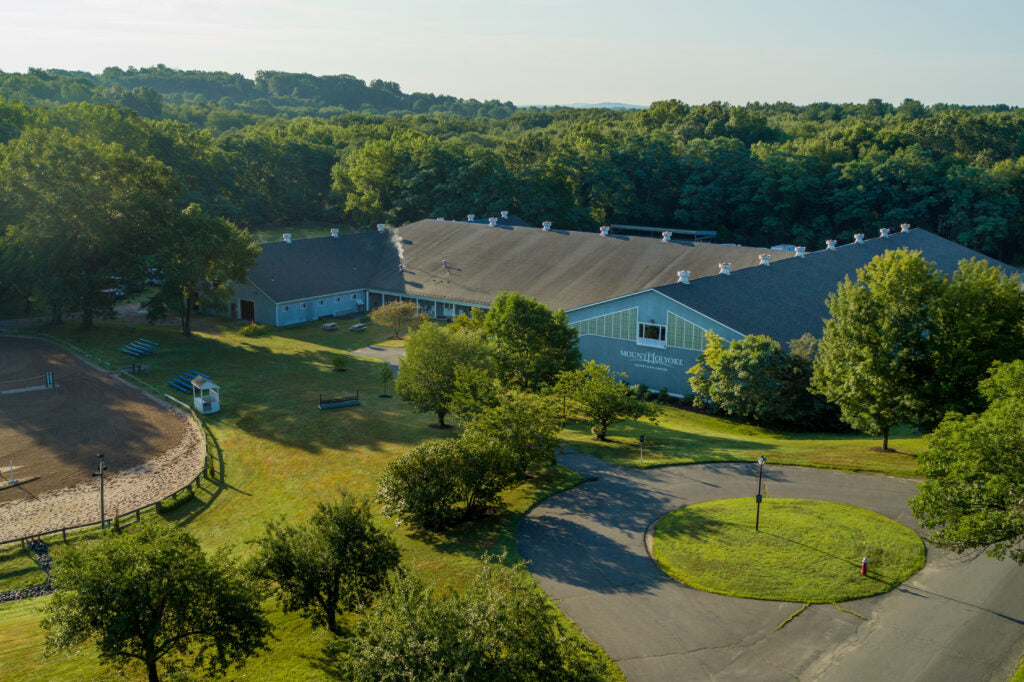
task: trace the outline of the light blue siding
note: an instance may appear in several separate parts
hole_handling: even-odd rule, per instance
[[[569,323],[581,332],[579,346],[584,359],[606,364],[615,372],[624,372],[631,384],[644,384],[656,391],[665,388],[670,394],[690,395],[687,370],[697,362],[703,347],[703,332],[708,329],[729,342],[743,335],[657,292],[646,291],[567,312]],[[620,322],[624,317],[636,320],[637,326],[644,324],[664,326],[667,331],[665,342],[638,340],[634,329],[631,339],[622,339]]]

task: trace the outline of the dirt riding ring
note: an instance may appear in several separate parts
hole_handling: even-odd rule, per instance
[[[185,411],[172,408],[113,375],[101,371],[53,343],[30,337],[0,337],[0,518],[0,542],[99,521],[99,483],[91,474],[97,469],[97,453],[103,453],[107,468],[105,486],[105,510],[107,520],[162,499],[190,482],[205,464],[205,442],[199,426]]]

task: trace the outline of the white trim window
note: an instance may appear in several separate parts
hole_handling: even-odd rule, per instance
[[[638,324],[636,342],[638,345],[651,347],[666,348],[667,326],[653,323],[644,323],[642,322]]]

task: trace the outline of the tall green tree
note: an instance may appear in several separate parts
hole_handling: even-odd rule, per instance
[[[181,214],[161,240],[156,253],[149,261],[159,270],[162,282],[156,295],[151,298],[148,305],[148,315],[151,320],[163,318],[169,310],[178,315],[184,336],[191,334],[191,317],[193,309],[197,304],[216,309],[225,309],[230,293],[226,283],[230,281],[245,281],[259,254],[258,245],[244,232],[228,221],[205,213],[198,204],[190,204]]]
[[[567,315],[561,310],[554,312],[531,297],[514,292],[499,292],[483,320],[482,327],[493,349],[496,375],[505,385],[531,390],[554,382],[559,372],[572,370],[578,367],[580,360],[576,330],[569,327]]]
[[[1007,557],[1024,566],[1024,509],[1021,492],[1024,486],[1024,359],[995,365],[988,378],[980,382],[979,389],[989,405],[982,413],[966,416],[952,412],[928,438],[928,447],[919,457],[919,466],[926,479],[919,486],[919,494],[910,500],[911,510],[925,528],[934,529],[929,538],[932,543],[959,553],[983,552],[1000,559]]]
[[[933,312],[944,293],[944,280],[933,264],[926,261],[919,252],[903,250],[890,251],[876,257],[865,267],[858,269],[856,282],[847,278],[827,300],[830,316],[826,322],[811,381],[812,388],[840,408],[842,420],[854,428],[883,438],[883,449],[888,450],[888,439],[891,428],[902,423],[918,423],[928,418],[932,408],[927,391],[935,371],[932,357],[938,328]]]
[[[1024,296],[1019,275],[1009,275],[1001,268],[979,260],[962,260],[952,275],[933,315],[938,321],[934,358],[936,367],[932,401],[936,405],[935,421],[941,419],[948,410],[966,413],[978,411],[984,407],[985,402],[977,387],[994,362],[1007,362],[1024,357]]]
[[[119,276],[134,280],[142,279],[146,255],[154,249],[157,238],[165,234],[174,217],[172,202],[179,189],[170,169],[153,158],[143,158],[115,144],[103,144],[55,128],[29,130],[9,144],[0,164],[0,193],[12,197],[11,222],[6,240],[36,277],[37,284],[53,307],[53,321],[59,321],[64,310],[81,310],[81,328],[90,328],[97,314],[111,311],[113,300],[102,292],[110,287],[110,277]]]
[[[147,524],[120,534],[108,534],[98,541],[70,544],[56,553],[51,577],[56,590],[42,620],[48,650],[72,649],[91,641],[96,646],[101,662],[121,667],[135,661],[143,666],[150,682],[158,682],[160,663],[171,659],[191,670],[201,670],[212,675],[222,674],[232,665],[242,665],[247,658],[264,648],[272,627],[261,611],[258,592],[233,568],[233,560],[224,552],[208,558],[190,533],[171,525]]]
[[[384,587],[388,576],[399,565],[399,549],[390,535],[375,524],[367,501],[343,492],[337,501],[319,504],[308,524],[290,525],[280,521],[269,521],[262,536],[254,541],[256,552],[247,567],[250,574],[271,584],[285,612],[300,611],[316,626],[326,626],[331,633],[339,634],[338,615],[366,607]]]
[[[489,363],[489,355],[486,343],[478,331],[468,328],[449,329],[428,321],[407,337],[405,355],[400,362],[400,368],[395,384],[397,394],[420,411],[433,412],[437,417],[439,426],[445,427],[445,417],[451,410],[452,399],[455,389],[456,368],[461,365],[483,367]]]
[[[657,414],[657,407],[638,397],[624,381],[625,373],[613,374],[608,366],[587,360],[580,368],[560,374],[556,389],[565,394],[578,410],[594,423],[591,430],[596,439],[606,441],[608,427],[614,423],[628,419],[638,419],[645,416],[652,417]]]

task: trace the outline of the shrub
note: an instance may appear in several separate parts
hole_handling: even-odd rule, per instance
[[[343,353],[332,356],[331,362],[334,370],[340,372],[345,370],[349,360],[349,358],[346,354]]]
[[[514,482],[516,473],[512,454],[498,435],[489,432],[470,430],[461,438],[427,441],[393,462],[386,468],[378,483],[378,498],[386,515],[398,517],[427,529],[439,529],[457,520],[465,519],[482,510],[504,489]]]
[[[185,492],[164,500],[160,501],[156,503],[156,512],[163,514],[168,513],[187,503],[194,498],[194,493],[190,490],[186,490]]]
[[[255,337],[262,336],[270,332],[272,328],[268,325],[259,324],[252,322],[240,328],[239,332],[242,336],[251,337]]]
[[[325,652],[329,658],[336,659],[353,680],[596,680],[619,679],[619,675],[601,656],[599,649],[562,620],[521,564],[513,568],[502,567],[494,558],[485,557],[485,561],[464,593],[433,589],[415,578],[403,576],[395,581],[391,592],[377,601],[367,616],[360,621],[353,639],[339,642]]]

